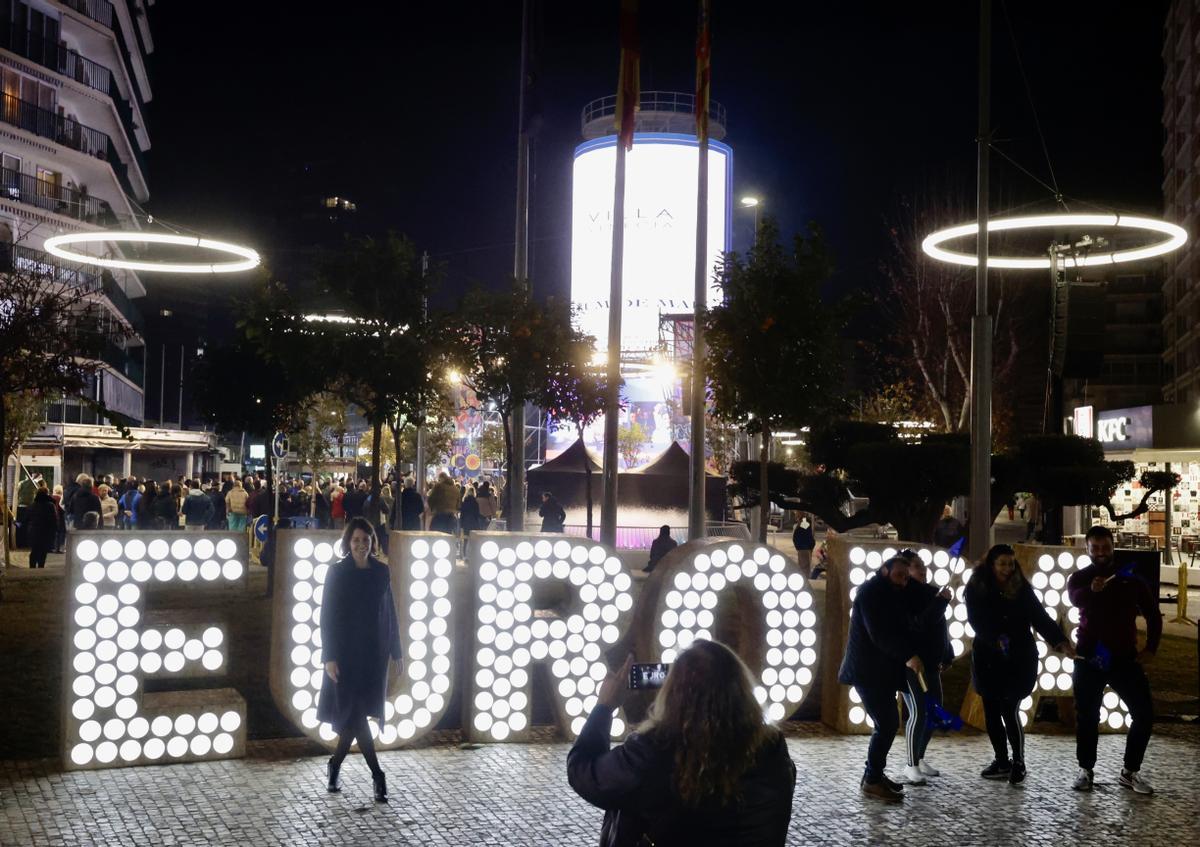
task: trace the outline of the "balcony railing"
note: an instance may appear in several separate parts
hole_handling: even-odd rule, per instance
[[[106,271],[102,276],[102,289],[110,301],[117,310],[134,328],[139,334],[145,336],[145,323],[143,315],[135,304],[119,286],[112,274]]]
[[[51,278],[57,283],[81,288],[88,293],[103,293],[118,313],[123,316],[140,336],[145,336],[145,320],[140,310],[120,287],[110,272],[101,272],[62,260],[43,252],[19,245],[5,243],[0,245],[0,270],[13,270]]]
[[[109,28],[113,28],[114,6],[107,0],[59,0],[62,4]]]
[[[135,353],[130,350],[108,342],[104,347],[100,359],[140,387],[144,385],[144,367],[140,348],[136,348],[139,352]]]
[[[15,27],[7,22],[0,22],[0,46],[107,95],[114,94],[113,73],[105,66],[88,59],[58,43],[37,35],[23,28]]]
[[[51,278],[57,283],[73,286],[78,286],[89,292],[102,290],[101,275],[97,272],[56,258],[47,253],[20,245],[8,244],[0,244],[0,269],[13,270]]]
[[[0,116],[6,122],[67,147],[100,159],[110,161],[116,160],[111,140],[107,134],[7,93],[0,94]]]
[[[134,115],[130,102],[122,96],[110,69],[54,42],[7,23],[0,23],[0,46],[10,50],[106,95],[112,99],[125,130],[134,156],[143,174],[147,174],[145,158],[136,140]]]
[[[118,224],[118,217],[107,202],[74,189],[8,168],[0,168],[0,197],[71,217],[79,221],[104,226],[114,226]]]

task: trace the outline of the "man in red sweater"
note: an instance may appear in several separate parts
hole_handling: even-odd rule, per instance
[[[1080,791],[1091,791],[1097,752],[1099,711],[1105,687],[1110,686],[1127,705],[1132,721],[1128,732],[1120,784],[1140,794],[1152,794],[1152,787],[1139,773],[1152,731],[1152,700],[1144,666],[1154,658],[1162,635],[1162,621],[1156,598],[1144,581],[1115,561],[1112,531],[1102,526],[1093,526],[1084,537],[1091,564],[1073,574],[1066,583],[1070,602],[1080,610],[1074,678],[1077,719],[1077,758],[1081,770],[1072,787]],[[1136,620],[1140,614],[1146,621],[1147,636],[1144,649],[1138,650]]]

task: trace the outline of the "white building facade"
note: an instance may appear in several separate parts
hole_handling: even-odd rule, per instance
[[[103,351],[103,369],[83,394],[141,425],[144,421],[145,328],[137,302],[147,291],[135,272],[73,265],[45,253],[44,239],[62,233],[139,228],[145,220],[139,209],[150,197],[145,155],[151,146],[145,111],[152,95],[145,59],[154,49],[144,0],[0,0],[0,270],[47,271],[83,288],[113,328],[113,342]],[[47,424],[18,451],[21,465],[59,483],[81,472],[162,477],[155,469],[192,473],[200,456],[213,449],[209,433],[135,430],[133,442],[124,439],[77,396],[47,406]],[[8,493],[21,471],[10,461],[6,480]]]

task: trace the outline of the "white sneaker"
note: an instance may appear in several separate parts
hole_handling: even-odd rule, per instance
[[[1072,785],[1073,790],[1085,792],[1091,791],[1093,787],[1093,774],[1091,770],[1080,767],[1078,775]]]
[[[1119,784],[1126,788],[1132,789],[1134,792],[1145,795],[1149,795],[1153,793],[1153,789],[1151,785],[1140,776],[1140,772],[1136,771],[1131,772],[1127,770],[1122,769],[1119,779]]]
[[[923,759],[920,762],[918,767],[921,774],[931,777],[935,777],[940,776],[940,771],[930,765]]]
[[[905,782],[912,785],[923,785],[927,784],[925,776],[918,766],[906,766],[903,774]]]

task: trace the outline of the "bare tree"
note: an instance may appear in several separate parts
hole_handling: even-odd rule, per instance
[[[948,193],[938,197],[928,195],[903,200],[894,222],[887,228],[893,250],[881,267],[886,282],[884,308],[892,319],[901,375],[921,387],[939,427],[948,432],[965,431],[969,420],[971,333],[971,319],[975,309],[974,269],[933,260],[921,250],[921,239],[936,230],[971,217],[963,203],[941,198],[952,196]],[[1010,312],[1004,276],[995,273],[990,308],[993,318],[994,384],[1003,390],[1017,363],[1021,347]]]
[[[26,395],[49,397],[70,396],[101,413],[128,437],[128,419],[106,408],[103,400],[95,400],[81,394],[104,368],[105,355],[133,334],[100,303],[101,275],[42,263],[23,263],[14,246],[6,246],[0,254],[0,443],[4,448],[3,468],[16,445],[10,443],[8,413]]]

